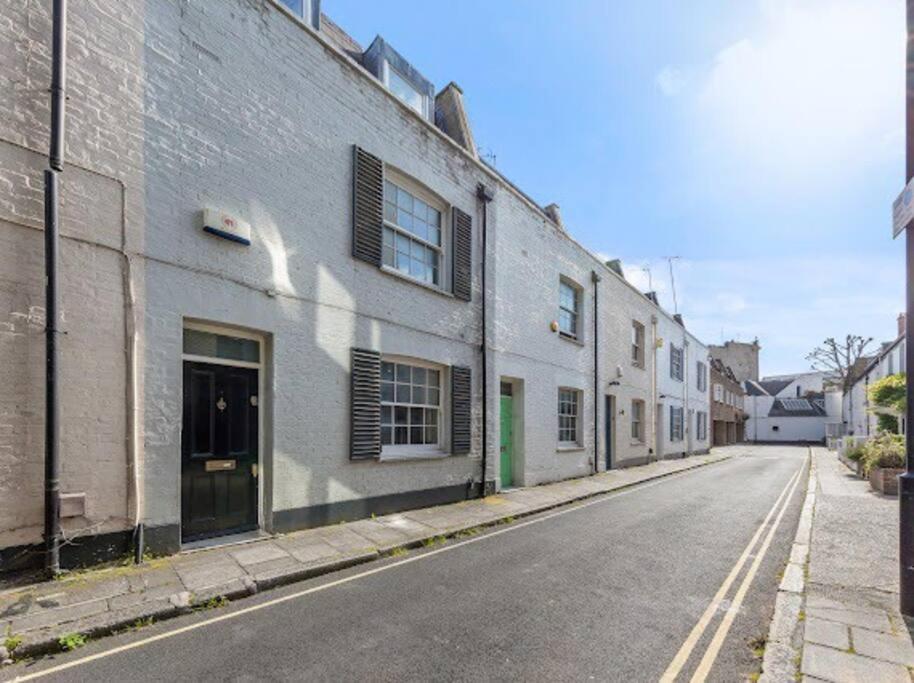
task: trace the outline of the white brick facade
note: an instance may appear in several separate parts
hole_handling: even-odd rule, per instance
[[[63,176],[62,317],[63,491],[86,494],[87,517],[65,521],[70,530],[93,534],[132,529],[134,512],[128,444],[129,334],[128,280],[135,289],[140,361],[137,377],[143,520],[151,530],[162,530],[157,548],[175,549],[181,517],[182,329],[190,320],[258,333],[265,348],[260,522],[267,529],[305,509],[312,519],[336,519],[354,502],[433,490],[466,491],[480,478],[482,422],[481,312],[482,216],[475,190],[481,182],[496,192],[488,210],[489,370],[488,479],[498,482],[499,382],[516,382],[521,427],[515,465],[516,482],[527,485],[587,474],[594,468],[594,441],[598,435],[597,468],[607,467],[606,395],[614,396],[612,465],[621,467],[653,458],[658,394],[679,391],[694,429],[694,410],[708,411],[708,395],[694,392],[695,358],[707,359],[707,348],[556,226],[537,206],[386,92],[366,72],[269,0],[172,0],[112,4],[99,0],[71,4],[67,168]],[[0,353],[15,360],[0,369],[0,548],[40,542],[43,443],[43,340],[41,226],[41,179],[47,135],[48,1],[18,0],[0,7],[0,319]],[[472,370],[473,444],[469,455],[393,462],[349,460],[349,367],[353,346]],[[356,144],[473,219],[473,300],[468,303],[404,280],[352,257],[352,147]],[[203,235],[197,219],[204,206],[227,210],[253,225],[250,248]],[[557,395],[560,387],[577,389],[581,397],[579,445],[558,447]],[[549,328],[558,317],[558,286],[562,277],[580,288],[578,341],[565,340]],[[667,345],[653,352],[656,336],[685,345],[685,383],[668,384]],[[645,327],[643,368],[632,365],[631,328],[634,319]],[[642,436],[631,438],[632,400],[644,401]],[[594,287],[599,295],[597,396],[594,390]],[[683,452],[665,441],[663,455]],[[693,452],[708,448],[690,436]]]

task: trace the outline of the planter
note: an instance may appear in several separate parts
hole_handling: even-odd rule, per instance
[[[897,478],[905,470],[894,468],[874,468],[870,470],[869,479],[872,488],[886,495],[897,496],[898,492],[898,483]]]
[[[863,478],[862,468],[862,464],[859,460],[857,461],[851,459],[839,452],[838,458],[841,462],[855,473],[858,477]]]

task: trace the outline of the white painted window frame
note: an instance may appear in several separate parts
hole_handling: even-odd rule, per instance
[[[632,320],[632,332],[633,336],[632,343],[632,365],[643,369],[645,366],[645,340],[646,336],[644,324],[637,320]]]
[[[644,443],[644,424],[645,402],[640,399],[632,399],[631,404],[631,439],[639,443]]]
[[[670,442],[679,442],[684,440],[684,408],[681,406],[670,405]]]
[[[436,245],[418,236],[384,217],[383,226],[394,230],[395,234],[401,234],[408,239],[418,242],[437,251],[439,259],[438,269],[439,273],[439,280],[438,284],[430,283],[383,263],[383,234],[382,238],[382,270],[396,275],[433,290],[448,294],[451,275],[447,257],[450,252],[450,206],[442,199],[412,179],[397,170],[385,164],[382,185],[382,211],[385,200],[383,193],[384,183],[389,182],[436,209],[441,215],[441,245]]]
[[[683,381],[683,378],[685,357],[684,348],[676,345],[671,342],[670,357],[670,374],[671,378],[677,381]],[[674,362],[674,358],[676,358],[676,362]]]
[[[394,67],[390,65],[389,60],[384,59],[382,63],[382,81],[385,87],[399,100],[422,116],[423,118],[428,119],[430,107],[429,96],[425,93],[420,92],[406,76]],[[390,74],[392,70],[395,73],[406,83],[412,87],[421,98],[422,102],[422,110],[418,111],[393,93],[390,87]]]
[[[435,370],[439,372],[438,436],[438,444],[396,444],[382,445],[380,461],[390,461],[412,459],[427,459],[448,457],[446,431],[449,425],[445,408],[447,402],[446,387],[450,387],[450,379],[447,366],[435,362],[408,356],[382,353],[380,361]],[[394,402],[381,402],[381,406],[434,407],[429,405],[406,404]]]
[[[581,445],[581,429],[582,407],[582,390],[572,387],[559,386],[557,396],[557,428],[558,444],[559,448],[579,448]],[[574,421],[574,440],[563,440],[562,437],[561,417],[572,417]],[[562,414],[559,407],[562,402],[562,396],[563,392],[569,392],[574,398],[574,403],[575,411],[574,415]]]
[[[559,317],[558,321],[560,337],[575,341],[580,341],[581,337],[582,321],[582,309],[583,289],[571,279],[564,276],[560,276],[559,281]],[[574,310],[570,310],[562,305],[562,300],[561,295],[563,286],[571,289],[574,294]],[[561,323],[561,311],[571,314],[574,324],[574,332],[569,332],[563,329]]]

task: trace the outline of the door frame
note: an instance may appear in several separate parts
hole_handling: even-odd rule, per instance
[[[258,451],[257,466],[258,470],[257,483],[257,528],[263,530],[266,526],[264,481],[265,477],[264,466],[264,415],[266,406],[265,385],[265,371],[266,335],[241,328],[184,318],[182,322],[182,338],[185,328],[213,334],[253,340],[258,342],[259,358],[257,362],[243,361],[184,353],[182,340],[181,367],[180,377],[182,377],[180,396],[184,395],[183,376],[183,366],[186,361],[252,369],[257,370],[258,409],[257,414],[258,432],[257,443]],[[179,495],[179,513],[184,499]],[[184,426],[182,412],[182,431]],[[223,537],[230,539],[231,535]]]
[[[514,413],[514,407],[513,384],[512,386],[512,393],[508,395],[503,394],[500,385],[499,400],[499,478],[499,490],[516,486],[516,474]],[[509,460],[510,476],[511,480],[507,485],[502,477],[503,461],[505,455],[501,450],[503,435],[502,426],[505,418],[504,411],[504,399],[509,399],[511,410],[510,420],[511,448]],[[503,381],[502,384],[510,384]]]
[[[605,449],[606,453],[605,458],[606,471],[612,470],[615,459],[616,427],[616,397],[611,394],[604,394],[604,433]]]

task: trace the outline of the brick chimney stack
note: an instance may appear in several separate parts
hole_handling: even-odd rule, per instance
[[[898,329],[897,327],[898,337],[904,336],[906,329],[906,314],[903,312],[898,315],[897,321]]]
[[[546,214],[556,225],[564,230],[564,226],[561,215],[559,205],[555,203],[551,203],[543,209]]]

